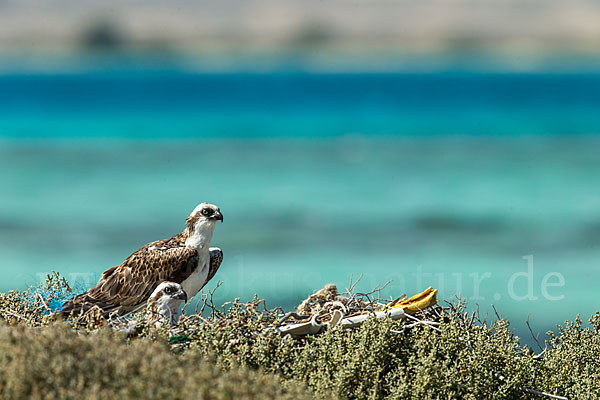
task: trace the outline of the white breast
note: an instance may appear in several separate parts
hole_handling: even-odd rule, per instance
[[[200,250],[200,256],[198,265],[191,275],[181,283],[182,286],[187,295],[188,299],[192,299],[200,290],[206,282],[209,272],[210,263],[210,259],[209,252]]]
[[[187,295],[188,299],[192,299],[200,290],[205,285],[210,269],[210,257],[209,248],[216,220],[201,219],[194,225],[193,233],[185,240],[185,245],[196,249],[199,254],[199,260],[198,265],[191,275],[181,283],[181,284]]]

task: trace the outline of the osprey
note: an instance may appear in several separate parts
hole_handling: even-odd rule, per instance
[[[150,323],[154,322],[155,326],[159,327],[166,322],[172,326],[176,325],[180,317],[180,304],[187,302],[187,295],[180,284],[173,282],[162,282],[153,292],[148,301],[148,308],[149,314],[146,321]]]
[[[84,313],[94,307],[98,307],[106,314],[113,312],[123,314],[132,311],[146,303],[161,282],[172,282],[180,284],[189,298],[194,297],[214,275],[222,262],[223,256],[221,249],[209,247],[216,222],[224,219],[219,207],[209,203],[200,203],[186,219],[186,228],[180,233],[170,238],[156,241],[143,246],[128,257],[124,262],[105,271],[99,282],[85,293],[79,295],[64,303],[62,311],[63,315]]]

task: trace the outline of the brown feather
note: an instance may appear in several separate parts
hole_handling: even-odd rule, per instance
[[[198,265],[199,255],[196,249],[184,246],[187,233],[185,231],[171,238],[157,241],[143,246],[132,254],[121,264],[113,267],[104,272],[100,281],[87,292],[66,302],[63,307],[63,314],[84,312],[92,306],[97,304],[103,311],[116,311],[121,314],[132,310],[147,301],[154,290],[161,282],[166,281],[181,283],[189,276]]]
[[[221,249],[215,248],[217,249],[214,249],[210,250],[210,259],[209,274],[208,274],[206,282],[208,282],[213,278],[220,266],[222,262],[223,258],[223,253]]]

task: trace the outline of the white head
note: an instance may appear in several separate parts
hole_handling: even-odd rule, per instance
[[[167,322],[171,325],[175,325],[179,319],[180,315],[180,306],[187,301],[187,295],[180,284],[172,282],[162,282],[157,287],[149,298],[148,303],[151,309],[150,319],[155,320],[158,325]]]
[[[202,203],[198,205],[186,219],[188,238],[186,241],[186,245],[198,248],[203,247],[207,247],[210,243],[211,238],[217,221],[223,221],[223,216],[219,208],[215,205],[208,203]]]

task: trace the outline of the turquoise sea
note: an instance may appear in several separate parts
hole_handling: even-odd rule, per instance
[[[312,292],[330,281],[343,288],[363,274],[358,289],[365,291],[392,279],[381,296],[410,295],[431,286],[439,289],[442,300],[460,295],[493,315],[492,305],[512,322],[518,334],[531,343],[524,324],[528,317],[536,332],[543,332],[579,313],[585,318],[600,309],[600,302],[594,296],[600,283],[600,95],[600,75],[535,73],[319,74],[300,72],[269,74],[245,73],[198,74],[175,71],[116,71],[63,74],[0,74],[0,291],[36,285],[47,271],[58,270],[81,288],[94,284],[103,270],[120,262],[142,244],[180,232],[187,214],[202,200],[219,204],[226,220],[218,226],[212,243],[223,248],[226,260],[211,285],[223,281],[215,296],[218,303],[259,293],[271,304],[291,308]]]

